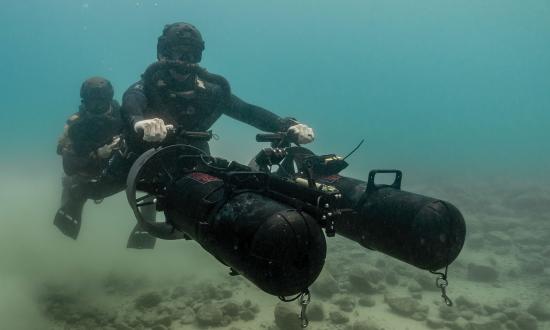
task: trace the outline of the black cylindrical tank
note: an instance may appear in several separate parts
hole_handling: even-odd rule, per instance
[[[261,289],[268,293],[279,296],[287,296],[297,294],[308,288],[316,279],[323,267],[326,254],[326,244],[324,235],[319,225],[311,216],[253,191],[230,192],[222,180],[210,174],[195,172],[181,178],[168,189],[165,211],[167,221],[192,238],[219,260],[254,283]]]
[[[466,232],[464,219],[458,209],[448,202],[404,191],[394,185],[381,185],[377,186],[363,181],[337,175],[319,178],[318,182],[332,185],[342,192],[344,207],[352,208],[357,212],[353,215],[339,218],[335,225],[336,233],[352,240],[370,249],[376,250],[423,269],[430,270],[435,270],[443,268],[453,262],[463,247]]]

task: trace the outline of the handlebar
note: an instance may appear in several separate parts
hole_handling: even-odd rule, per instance
[[[278,132],[274,133],[262,133],[256,135],[256,142],[270,142],[273,148],[284,148],[289,147],[292,143],[299,147],[299,145],[296,141],[296,137],[292,134],[288,132]]]
[[[256,141],[259,142],[279,142],[287,137],[285,133],[280,132],[278,133],[265,133],[257,134],[256,137]]]
[[[165,126],[167,130],[167,134],[166,138],[174,137],[178,137],[192,140],[201,141],[208,141],[212,139],[213,135],[211,131],[190,131],[184,130],[181,126],[177,125],[167,124]],[[143,137],[143,132],[142,128],[137,131],[141,138]]]
[[[212,137],[213,135],[211,131],[190,131],[184,130],[181,126],[168,124],[166,127],[167,130],[169,135],[172,135],[189,139],[197,140],[202,141],[209,141]]]

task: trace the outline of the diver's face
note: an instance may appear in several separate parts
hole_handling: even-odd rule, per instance
[[[87,111],[93,114],[99,115],[105,113],[110,110],[110,106],[111,100],[102,98],[94,98],[96,99],[91,99],[83,101],[86,111]]]
[[[200,62],[202,55],[202,50],[198,49],[195,46],[183,44],[181,45],[173,46],[168,49],[166,53],[163,57],[163,59],[177,61],[181,61],[187,63],[196,63]]]

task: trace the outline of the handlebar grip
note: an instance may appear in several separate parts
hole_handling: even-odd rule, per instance
[[[256,141],[259,142],[277,142],[282,140],[287,136],[283,133],[263,133],[261,134],[257,134],[256,137]]]
[[[179,134],[180,137],[195,140],[206,141],[210,141],[208,140],[212,139],[213,135],[211,131],[180,131]]]
[[[188,137],[199,138],[209,138],[213,135],[209,132],[195,131],[186,131],[183,133],[182,134]]]

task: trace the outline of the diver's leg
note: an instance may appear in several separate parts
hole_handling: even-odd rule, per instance
[[[146,231],[142,229],[138,222],[133,229],[128,240],[127,244],[127,248],[142,249],[153,249],[156,242],[156,238],[152,236]],[[145,221],[152,222],[156,222],[156,205],[153,203],[153,204],[140,207],[140,211]],[[142,201],[146,203],[149,202],[153,202],[154,198],[153,196],[152,196]]]
[[[80,180],[75,176],[64,176],[62,180],[63,191],[62,192],[61,205],[56,214],[54,220],[54,224],[62,233],[71,238],[76,239],[78,236],[81,226],[82,210],[87,199]]]

